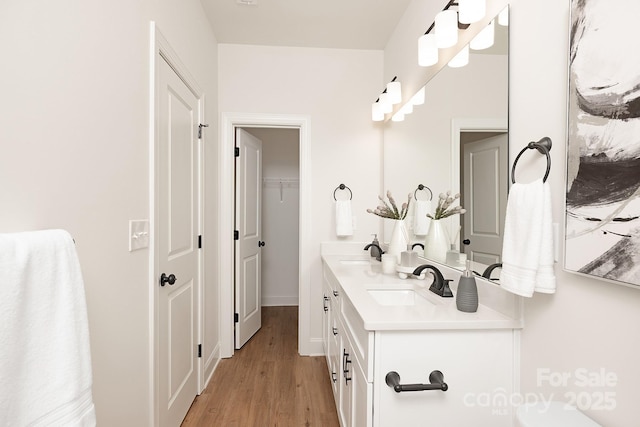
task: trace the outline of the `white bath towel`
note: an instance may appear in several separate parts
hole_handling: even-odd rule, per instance
[[[427,213],[431,213],[431,200],[416,200],[414,206],[413,229],[413,233],[418,236],[423,236],[427,235],[429,228],[431,219],[427,217]]]
[[[74,243],[70,235],[61,229],[0,235],[0,409],[0,426],[95,426],[96,422],[91,388],[92,380],[87,314],[83,280]]]
[[[351,236],[353,233],[353,222],[351,204],[351,200],[338,200],[335,202],[336,208],[336,232],[337,236]]]
[[[502,268],[500,278],[500,283],[502,287],[518,295],[529,297],[533,295],[534,291],[546,293],[555,293],[556,283],[553,267],[553,232],[551,210],[551,201],[549,183],[544,183],[540,179],[528,184],[514,183],[509,192],[506,215],[502,256]]]

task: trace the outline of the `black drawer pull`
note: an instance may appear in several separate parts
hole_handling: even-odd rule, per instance
[[[386,383],[389,387],[393,388],[395,392],[400,393],[400,392],[419,391],[435,390],[448,391],[448,386],[444,381],[444,374],[436,369],[429,374],[429,384],[400,384],[400,377],[398,373],[394,371],[388,373],[385,378]]]

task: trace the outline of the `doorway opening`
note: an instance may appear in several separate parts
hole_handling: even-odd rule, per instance
[[[297,311],[299,298],[299,152],[299,128],[277,128],[237,127],[236,132],[235,228],[237,237],[235,251],[235,312],[237,316],[235,323],[235,349],[240,349],[261,327],[262,306],[295,306]]]
[[[221,205],[230,207],[220,209],[219,228],[221,238],[219,242],[220,264],[219,278],[220,288],[220,341],[221,357],[226,358],[233,356],[235,348],[234,331],[235,316],[234,285],[234,244],[233,233],[235,225],[235,168],[233,159],[235,148],[235,133],[237,128],[271,130],[285,130],[297,132],[298,138],[298,225],[297,278],[298,332],[298,353],[302,355],[322,354],[321,341],[310,340],[310,282],[308,244],[310,231],[310,206],[309,135],[310,120],[307,116],[239,113],[223,113],[221,123],[221,143],[219,147],[219,170]],[[291,294],[283,299],[265,298],[265,305],[279,300],[278,305],[283,303],[294,304],[295,297]],[[266,181],[266,185],[276,185],[268,189],[276,192],[276,204],[281,199],[279,176],[278,183]],[[283,181],[282,194],[284,199],[292,188],[288,189]],[[271,246],[265,237],[265,251]],[[266,293],[266,297],[275,296],[275,290],[273,294]]]

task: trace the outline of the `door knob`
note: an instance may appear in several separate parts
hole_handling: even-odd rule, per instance
[[[266,243],[263,241],[259,241],[258,244],[259,247],[264,247]]]
[[[472,242],[468,239],[464,239],[462,243],[465,245],[468,245]]]
[[[168,277],[165,273],[162,273],[160,279],[160,285],[164,287],[167,282],[169,285],[173,285],[176,281],[176,277],[174,274],[170,274]]]

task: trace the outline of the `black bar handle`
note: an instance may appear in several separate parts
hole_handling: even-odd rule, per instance
[[[398,393],[403,392],[417,391],[440,390],[444,392],[448,390],[448,386],[444,381],[444,376],[442,372],[434,369],[429,375],[430,384],[400,384],[400,377],[398,373],[394,371],[389,372],[386,376],[385,379],[387,385],[392,388]]]
[[[326,313],[327,311],[328,313],[329,309],[328,305],[327,305],[329,301],[329,297],[326,296],[326,294],[323,298],[323,308]]]

